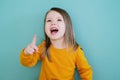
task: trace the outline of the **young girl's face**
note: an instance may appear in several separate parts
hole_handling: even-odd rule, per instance
[[[50,40],[54,40],[63,39],[64,38],[65,30],[65,25],[64,20],[61,14],[55,11],[51,11],[47,14],[45,24],[45,32],[50,39]]]

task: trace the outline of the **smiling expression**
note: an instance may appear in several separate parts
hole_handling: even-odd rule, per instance
[[[50,39],[50,40],[54,40],[63,39],[64,37],[65,31],[65,27],[66,29],[63,17],[60,13],[57,12],[52,10],[52,11],[49,12],[46,17],[45,26],[45,32]]]

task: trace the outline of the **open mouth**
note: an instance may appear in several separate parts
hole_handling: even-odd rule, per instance
[[[51,34],[56,34],[58,31],[58,29],[54,27],[50,29]]]

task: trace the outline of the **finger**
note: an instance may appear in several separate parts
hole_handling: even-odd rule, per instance
[[[33,54],[35,50],[32,48],[27,51],[29,55],[30,54]]]
[[[31,54],[35,51],[31,50],[26,50],[25,48],[24,53],[27,54]]]
[[[33,54],[35,50],[33,49],[31,49],[27,52],[29,52],[29,54]]]
[[[32,45],[32,44],[28,47],[31,48],[37,51],[38,49],[39,48],[35,45]]]
[[[37,51],[38,51],[38,47],[37,46],[33,46],[34,50]]]
[[[36,45],[36,34],[35,34],[32,41],[32,45]]]

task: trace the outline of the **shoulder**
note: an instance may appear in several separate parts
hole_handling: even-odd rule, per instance
[[[76,50],[75,53],[76,58],[77,57],[84,56],[84,53],[82,47],[79,45]]]
[[[80,52],[84,50],[82,48],[79,44],[76,50],[76,52]]]

